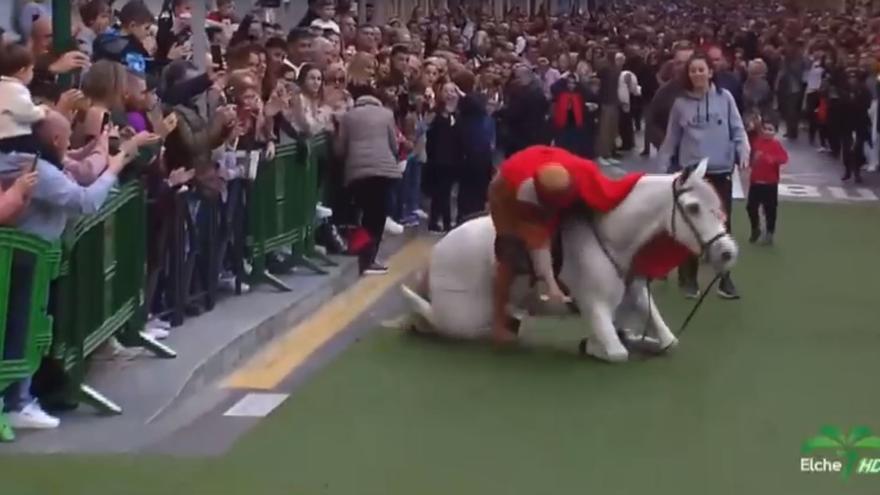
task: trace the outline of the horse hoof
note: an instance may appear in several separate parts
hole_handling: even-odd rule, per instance
[[[676,337],[669,342],[666,346],[662,347],[662,352],[667,352],[673,350],[679,346],[680,342]]]
[[[617,363],[626,362],[629,357],[629,352],[622,345],[619,349],[608,351],[593,339],[585,339],[584,351],[586,354],[606,362]]]
[[[522,324],[522,320],[520,318],[513,316],[508,316],[508,327],[514,335],[519,335]]]
[[[584,338],[586,339],[582,339],[579,343],[578,348],[579,355],[583,356],[587,354],[587,343],[588,339]]]

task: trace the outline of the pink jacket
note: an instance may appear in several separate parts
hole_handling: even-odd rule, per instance
[[[77,150],[70,150],[65,157],[63,161],[64,171],[81,186],[86,187],[92,184],[103,172],[107,165],[107,157],[103,150],[98,149],[94,140],[84,147]]]

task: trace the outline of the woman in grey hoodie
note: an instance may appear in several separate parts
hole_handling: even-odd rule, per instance
[[[706,177],[713,185],[721,198],[727,217],[727,229],[730,230],[732,191],[732,175],[734,167],[746,164],[750,154],[750,148],[742,119],[732,95],[726,90],[719,88],[714,84],[711,66],[704,55],[694,55],[686,65],[684,75],[685,94],[678,97],[672,107],[665,138],[658,154],[661,169],[666,170],[674,158],[683,167],[698,163],[702,158],[708,158],[708,167]],[[694,258],[679,269],[679,282],[687,297],[696,297],[700,294],[697,279],[698,260]],[[738,295],[730,275],[726,274],[722,279],[718,289],[719,295],[729,299],[738,299]]]

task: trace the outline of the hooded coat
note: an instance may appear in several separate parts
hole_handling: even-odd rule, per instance
[[[705,94],[701,96],[688,92],[676,99],[670,114],[665,138],[658,154],[660,165],[663,169],[668,168],[674,156],[682,167],[698,163],[702,158],[708,158],[708,174],[731,173],[736,161],[746,159],[750,152],[748,138],[733,96],[726,90],[718,88],[713,84]]]

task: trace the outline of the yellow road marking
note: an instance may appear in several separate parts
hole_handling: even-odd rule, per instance
[[[224,383],[224,387],[264,390],[274,389],[283,379],[300,366],[320,347],[351,324],[357,317],[377,301],[390,288],[397,285],[400,281],[424,263],[433,244],[426,239],[415,239],[407,244],[389,259],[389,273],[381,276],[363,278],[325,304],[313,315],[289,330],[287,334],[272,344],[227,378]]]

